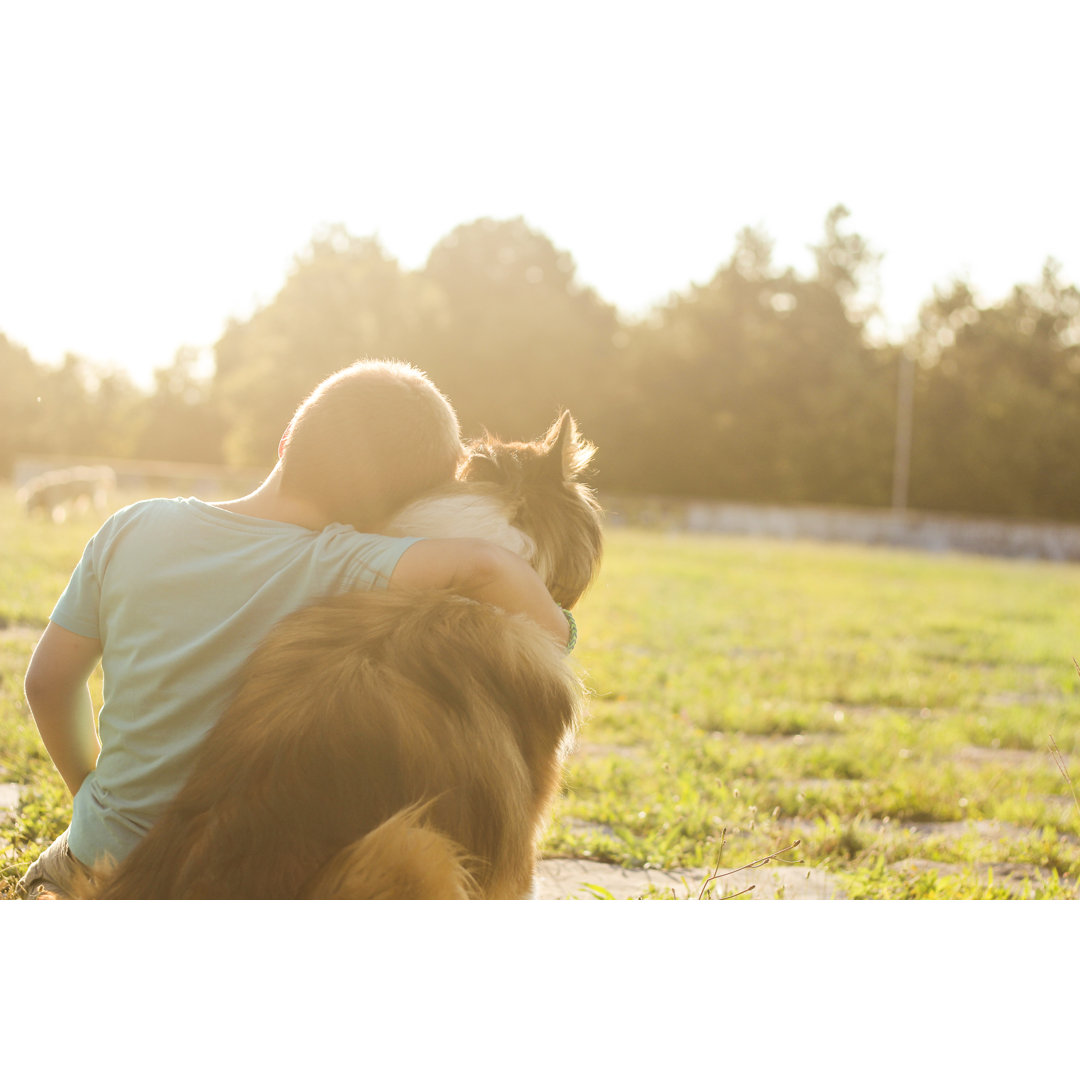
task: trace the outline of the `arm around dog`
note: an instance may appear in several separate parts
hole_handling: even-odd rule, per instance
[[[33,717],[46,748],[71,793],[75,794],[90,771],[94,769],[101,748],[95,726],[93,704],[89,694],[88,681],[101,658],[101,641],[73,633],[53,622],[49,622],[33,654],[25,677],[24,692]]]
[[[450,540],[422,540],[410,546],[400,558],[389,582],[389,588],[446,588],[472,599],[499,607],[509,612],[526,615],[550,633],[560,644],[567,645],[570,629],[561,609],[552,599],[543,581],[527,562],[504,548],[486,541],[470,539]]]

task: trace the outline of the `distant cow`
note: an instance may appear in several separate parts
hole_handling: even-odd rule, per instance
[[[103,509],[116,486],[116,473],[108,466],[80,467],[47,472],[31,479],[17,493],[17,501],[23,505],[28,514],[43,513],[59,524],[66,519],[70,511],[77,509],[88,509],[91,505],[98,509]]]

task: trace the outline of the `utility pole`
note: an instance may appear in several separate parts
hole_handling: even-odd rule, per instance
[[[909,346],[901,349],[898,365],[897,411],[893,477],[892,507],[895,512],[907,510],[909,492],[914,381],[914,362]]]

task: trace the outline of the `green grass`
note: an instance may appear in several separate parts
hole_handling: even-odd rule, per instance
[[[799,840],[802,861],[837,873],[850,896],[983,896],[1008,894],[1001,875],[1010,877],[1014,895],[1073,895],[1080,864],[1080,812],[1047,749],[1052,735],[1068,761],[1080,750],[1080,680],[1072,662],[1080,567],[803,543],[612,532],[601,581],[579,610],[582,641],[577,656],[593,693],[588,724],[567,773],[568,792],[547,842],[547,853],[607,859],[626,865],[709,868],[724,837],[724,863],[736,867]]]
[[[588,719],[566,773],[566,791],[545,842],[545,854],[607,860],[621,865],[692,869],[700,883],[721,856],[723,867],[738,867],[799,841],[784,857],[828,870],[850,897],[1076,897],[1080,870],[1080,810],[1047,748],[1052,736],[1068,764],[1080,756],[1080,677],[1074,667],[1076,610],[1080,610],[1080,566],[795,543],[612,530],[600,580],[578,609],[581,638],[575,657],[590,689]],[[70,802],[40,747],[20,691],[32,643],[97,520],[84,519],[57,526],[20,520],[9,490],[0,491],[0,781],[25,784],[20,810],[0,827],[0,847],[7,848],[1,889],[66,822]]]

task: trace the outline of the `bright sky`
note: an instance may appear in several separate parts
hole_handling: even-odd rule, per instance
[[[1000,300],[1015,283],[1036,280],[1047,255],[1063,263],[1065,280],[1080,284],[1080,151],[1075,122],[1080,5],[1073,0],[1000,3],[797,0],[686,2],[388,2],[61,2],[0,5],[0,330],[41,361],[57,363],[66,351],[128,369],[143,383],[183,345],[212,346],[230,316],[244,317],[278,291],[294,257],[323,223],[342,222],[356,235],[376,235],[404,267],[421,267],[432,246],[454,226],[477,218],[521,216],[575,258],[579,279],[630,316],[715,273],[744,225],[760,226],[775,239],[777,262],[806,272],[828,208],[841,201],[853,212],[848,224],[882,253],[881,300],[894,336],[909,326],[935,286],[966,275],[984,301]]]

